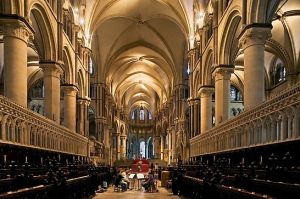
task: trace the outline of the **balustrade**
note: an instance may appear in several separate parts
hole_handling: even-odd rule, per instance
[[[298,140],[300,137],[299,129],[300,119],[300,82],[293,87],[284,91],[271,99],[253,108],[246,111],[231,119],[226,121],[202,134],[195,137],[190,140],[191,146],[191,156],[194,157],[200,155],[233,150],[255,146],[270,144],[294,140]]]
[[[60,125],[49,119],[23,107],[3,96],[0,96],[0,122],[1,126],[0,131],[0,143],[4,143],[35,148],[45,149],[49,151],[53,151],[60,152],[77,155],[87,156],[87,149],[88,139],[81,135],[75,133],[67,128]]]

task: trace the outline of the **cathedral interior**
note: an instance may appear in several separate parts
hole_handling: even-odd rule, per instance
[[[68,190],[63,198],[88,198],[94,191],[97,184],[110,180],[108,174],[112,168],[128,168],[137,160],[146,161],[159,167],[159,181],[164,185],[162,171],[168,172],[173,192],[188,198],[300,198],[300,157],[299,153],[300,131],[300,28],[300,0],[0,0],[0,198],[59,198],[59,190],[52,191],[53,179],[49,180],[49,173],[56,172],[56,176],[65,176]],[[48,175],[47,185],[41,180],[43,175]],[[210,184],[206,185],[206,179],[211,179]],[[109,199],[115,196],[106,195]]]

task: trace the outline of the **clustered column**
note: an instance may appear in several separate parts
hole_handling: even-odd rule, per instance
[[[200,93],[201,103],[201,133],[205,133],[208,130],[212,128],[212,95],[214,91],[214,88],[211,86],[203,86],[202,88],[201,86],[199,93]]]
[[[250,24],[242,31],[240,39],[240,45],[244,51],[244,104],[245,110],[249,109],[259,104],[265,100],[265,94],[264,77],[265,79],[264,58],[265,42],[271,35],[271,30],[272,26],[267,24]]]
[[[4,43],[4,75],[4,95],[23,107],[27,107],[27,53],[27,44],[29,37],[33,36],[33,32],[26,20],[10,19],[6,19],[4,27],[2,25],[4,37],[3,39]]]
[[[229,118],[230,92],[230,79],[231,75],[234,71],[234,66],[228,65],[221,65],[214,68],[213,74],[215,78],[215,111],[216,125],[217,125],[222,122],[227,120]]]
[[[76,130],[76,95],[78,91],[77,87],[73,85],[64,85],[63,84],[62,89],[64,93],[64,125],[71,130],[75,132]]]

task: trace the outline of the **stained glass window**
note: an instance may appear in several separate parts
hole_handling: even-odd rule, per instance
[[[140,110],[140,120],[144,120],[145,119],[144,110]]]

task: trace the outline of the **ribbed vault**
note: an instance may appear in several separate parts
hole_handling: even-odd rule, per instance
[[[124,108],[128,111],[142,104],[146,106],[153,114],[157,106],[168,100],[175,85],[182,83],[183,79],[183,72],[186,61],[186,55],[188,48],[189,25],[185,10],[181,2],[176,0],[119,0],[107,1],[99,1],[94,8],[90,25],[90,29],[92,33],[92,48],[96,65],[96,69],[99,75],[98,80],[109,85],[111,93],[116,103]]]

